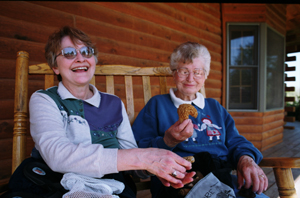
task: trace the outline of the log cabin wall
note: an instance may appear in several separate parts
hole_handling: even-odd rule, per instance
[[[34,1],[30,2],[22,1],[2,1],[0,5],[0,65],[2,69],[0,76],[0,153],[0,192],[6,185],[11,174],[11,164],[14,98],[15,68],[17,51],[23,50],[29,52],[29,64],[45,62],[44,53],[44,47],[49,35],[59,28],[65,25],[73,26],[81,29],[91,36],[95,42],[99,51],[99,64],[125,64],[137,66],[168,66],[169,57],[174,48],[182,42],[193,41],[204,44],[210,52],[212,57],[211,71],[206,84],[206,95],[221,102],[222,88],[222,40],[220,4],[216,3],[130,3],[84,2]],[[43,88],[43,83],[40,76],[34,77],[30,76],[29,81],[29,97],[35,90]],[[118,84],[116,93],[123,100],[124,87],[121,80],[114,80]],[[31,151],[33,144],[28,131],[27,148],[27,156]],[[139,87],[140,81],[134,81],[134,94],[141,95]],[[101,85],[103,79],[96,79],[96,85],[101,91],[105,91]],[[169,86],[173,86],[173,80],[168,78]],[[153,86],[152,94],[157,94]],[[142,108],[138,106],[134,108],[138,111]]]
[[[296,19],[300,19],[298,12],[300,9],[300,4],[288,4],[286,10],[287,10],[287,14],[286,31],[287,29],[286,36],[286,54],[290,53],[299,52],[300,52],[300,29],[299,24],[298,24]],[[294,59],[290,59],[289,61],[294,61]]]
[[[280,110],[277,110],[265,112],[230,112],[236,123],[236,126],[240,133],[253,143],[256,147],[262,151],[267,149],[281,142],[282,142],[284,120],[284,109]],[[276,30],[282,35],[286,35],[286,5],[280,4],[222,4],[221,8],[222,16],[223,38],[226,38],[226,25],[229,22],[243,22],[247,23],[258,22],[264,22]],[[223,53],[223,85],[225,85],[226,67],[226,53]],[[222,104],[225,104],[226,92],[225,89],[222,93]],[[226,51],[226,39],[223,39],[223,50]]]

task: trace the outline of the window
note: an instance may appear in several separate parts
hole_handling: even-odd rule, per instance
[[[229,83],[229,109],[257,109],[257,86],[258,64],[258,26],[235,26],[233,25],[229,27],[229,77],[228,75]]]
[[[228,37],[227,42],[227,81],[226,108],[229,110],[240,110],[263,111],[280,108],[283,108],[284,102],[284,84],[283,80],[284,74],[284,37],[268,27],[265,23],[257,24],[236,24],[232,23],[227,25],[227,33]]]
[[[284,69],[283,64],[284,66],[284,38],[272,30],[273,29],[268,28],[267,31],[267,86],[266,105],[266,109],[270,109],[279,108],[283,106],[284,102],[284,98],[282,97],[284,93],[284,86],[283,79]]]

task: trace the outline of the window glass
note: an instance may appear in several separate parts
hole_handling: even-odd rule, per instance
[[[258,66],[258,26],[256,25],[247,26],[243,25],[230,25],[229,28],[229,94],[228,102],[229,106],[229,109],[257,109],[257,94],[258,90],[257,86]]]
[[[229,107],[232,109],[256,109],[257,107],[257,68],[241,68],[237,69],[230,69],[229,80]]]
[[[284,100],[283,95],[283,87],[284,83],[283,79],[284,67],[284,59],[283,61],[284,55],[284,38],[268,27],[267,30],[267,77],[266,75],[267,80],[267,84],[266,109],[280,108],[283,107]]]

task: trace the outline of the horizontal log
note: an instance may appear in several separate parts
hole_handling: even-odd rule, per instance
[[[240,112],[232,111],[228,111],[233,118],[238,117],[261,117],[265,114],[262,112]]]
[[[222,87],[222,81],[218,80],[210,79],[208,78],[205,82],[205,87],[208,88],[217,89],[221,89]]]
[[[263,131],[263,126],[261,125],[236,125],[237,130],[242,134],[245,133],[262,133]]]
[[[95,2],[98,4],[114,10],[134,16],[145,20],[150,21],[158,25],[161,25],[176,30],[180,32],[187,33],[192,35],[209,41],[216,44],[221,44],[221,37],[218,35],[212,34],[206,31],[199,31],[199,29],[195,27],[187,25],[186,23],[181,22],[177,20],[173,20],[173,18],[160,13],[149,9],[140,5],[132,3],[118,3],[118,4],[111,2]]]
[[[294,130],[296,128],[293,126],[288,126],[284,125],[284,129]]]
[[[294,102],[295,101],[295,97],[285,97],[285,100],[283,101],[288,102]]]
[[[285,70],[283,71],[296,71],[296,67],[288,67],[286,64],[285,66]]]
[[[6,100],[0,100],[0,106],[1,112],[5,112],[6,113],[1,113],[0,116],[0,120],[3,120],[12,119],[14,115],[14,99],[8,99]]]
[[[275,29],[277,31],[283,36],[285,35],[286,31],[286,27],[281,25],[278,21],[274,20],[271,18],[269,17],[272,17],[267,14],[267,18],[265,22],[271,27]]]
[[[285,111],[283,109],[279,109],[279,110],[270,111],[266,112],[241,112],[229,111],[229,113],[230,113],[232,117],[260,117],[272,115],[277,114],[279,114]]]
[[[6,38],[0,38],[0,44],[3,46],[9,46],[4,50],[0,51],[1,53],[0,58],[6,58],[15,59],[17,52],[17,50],[24,50],[28,52],[29,54],[29,59],[30,61],[39,62],[45,62],[45,60],[43,52],[44,44],[40,43],[34,43],[34,42],[18,40]],[[153,49],[145,48],[147,52],[146,54],[144,50],[142,54],[140,51],[142,49],[135,48],[137,49],[130,49],[130,46],[126,46],[125,44],[120,47],[116,48],[120,53],[124,52],[126,54],[121,54],[121,56],[125,56],[125,55],[130,57],[133,53],[133,52],[137,53],[140,53],[141,57],[134,57],[142,59],[144,58],[152,60],[151,59],[151,57],[157,59],[151,61],[158,61],[163,62],[164,60],[163,59],[167,60],[168,58],[167,57],[171,54],[160,51],[164,54],[160,54],[156,52],[155,52],[158,57],[154,57],[153,55],[149,56],[147,53],[154,54],[148,50],[152,50]],[[101,41],[105,41],[102,45],[102,49],[106,49],[107,53],[113,53],[108,49],[114,49],[110,47],[114,47],[110,44],[107,39],[105,40],[105,39]],[[105,43],[108,43],[108,45],[112,46],[106,46],[105,47]],[[101,46],[101,42],[97,44]],[[11,47],[13,46],[19,46],[17,47]],[[130,52],[125,52],[128,51]],[[147,57],[142,57],[145,56]]]
[[[284,116],[284,121],[287,122],[295,122],[296,120],[296,118],[291,116],[286,116],[285,118]]]
[[[264,112],[264,116],[269,116],[278,114],[282,114],[284,111],[283,107],[282,109],[275,110]]]
[[[218,3],[189,3],[189,5],[190,5],[199,9],[199,10],[203,10],[208,13],[210,14],[214,14],[215,12],[219,12],[220,8],[221,5]]]
[[[266,20],[267,20],[265,15],[259,14],[255,15],[249,14],[239,14],[241,15],[233,14],[224,14],[224,21],[239,22],[257,22],[255,23],[262,22],[266,22]]]
[[[172,41],[180,43],[184,42],[188,40],[198,42],[203,44],[208,47],[209,50],[221,54],[221,46],[197,36],[194,36],[187,33],[183,33],[155,23],[141,19],[142,18],[135,17],[129,14],[125,14],[120,12],[116,12],[114,9],[110,9],[99,4],[99,2],[90,3],[82,2],[57,2],[53,3],[40,1],[32,2],[37,4],[54,9],[59,10],[83,17],[87,19],[92,19],[96,21],[103,22],[110,25],[127,28],[139,32],[141,32],[159,37]],[[94,33],[101,31],[102,28],[94,28],[84,29],[88,34],[96,35],[100,33]],[[79,27],[86,27],[84,26],[76,26]],[[79,25],[85,25],[80,23]]]
[[[57,28],[40,24],[36,24],[31,22],[25,21],[21,19],[15,19],[3,16],[0,16],[0,26],[3,27],[7,27],[5,28],[1,28],[0,31],[0,37],[12,38],[27,41],[46,43],[48,39],[50,33],[55,31]]]
[[[276,110],[276,111],[265,113],[253,112],[249,112],[249,115],[245,112],[232,112],[230,113],[235,121],[236,127],[241,134],[262,133],[275,129],[279,127],[280,127],[281,129],[284,124],[284,122],[282,121],[284,117],[283,110]],[[265,134],[265,135],[262,139],[269,138],[265,136],[270,133],[272,132],[270,132]],[[251,139],[251,136],[246,138]],[[271,136],[273,135],[268,135]]]
[[[250,141],[254,146],[255,147],[261,151],[262,146],[262,142],[260,141]]]
[[[26,1],[18,2],[10,1],[6,1],[1,3],[1,15],[16,19],[33,23],[46,26],[59,28],[67,24],[73,24],[74,20],[73,16],[70,14],[56,10],[34,4],[31,2],[24,2]]]
[[[222,94],[220,89],[206,88],[205,89],[206,97],[209,98],[221,98],[221,96]]]
[[[147,60],[138,58],[130,57],[119,55],[105,53],[101,53],[101,51],[98,56],[98,64],[101,65],[118,65],[122,64],[125,65],[140,66],[144,67],[145,66],[150,66],[154,67],[163,66],[169,66],[169,63],[165,62],[155,61],[151,60]]]
[[[281,125],[277,126],[278,127],[274,126],[267,131],[265,131],[262,133],[262,137],[264,141],[265,140],[269,138],[271,138],[277,135],[278,134],[282,134],[284,129],[283,128],[283,124]],[[283,123],[283,120],[282,122]],[[274,128],[275,127],[277,128]]]
[[[13,99],[14,99],[15,80],[13,79],[1,79],[0,77],[0,100]]]
[[[284,116],[284,112],[283,110],[279,113],[275,113],[274,111],[274,114],[268,114],[270,115],[265,114],[265,116],[263,118],[264,124],[266,124],[278,121],[283,120]]]
[[[296,81],[296,77],[288,77],[286,76],[284,80],[285,81]]]
[[[287,91],[294,92],[295,91],[295,87],[285,87],[285,92],[289,92]]]
[[[296,111],[296,107],[294,106],[285,106],[285,111],[288,112],[295,112]]]
[[[266,4],[266,6],[272,10],[274,10],[272,11],[281,18],[286,18],[286,14],[287,14],[286,12],[287,8],[286,10],[286,5],[282,4]]]
[[[264,123],[263,127],[263,131],[264,133],[269,131],[270,130],[280,127],[283,127],[284,124],[283,117],[279,120],[277,120],[272,122],[266,123]]]
[[[155,61],[168,62],[168,57],[170,56],[170,52],[158,49],[149,48],[142,46],[135,45],[109,39],[97,37],[92,37],[95,41],[97,44],[98,50],[103,53],[109,53],[114,54],[131,57],[145,59],[153,60]]]
[[[3,79],[15,79],[15,71],[16,61],[14,58],[13,60],[11,59],[0,58],[0,63],[1,67],[0,78]]]
[[[240,132],[239,130],[240,135],[244,136],[247,140],[251,142],[256,141],[262,141],[262,134],[259,132],[254,133]]]
[[[9,119],[7,120],[0,120],[0,139],[5,139],[14,137],[13,136],[13,128],[14,126],[13,119]]]
[[[209,21],[213,27],[219,27],[221,26],[220,15],[220,4],[215,4],[219,7],[217,9],[213,8],[212,7],[213,4],[205,3],[191,4],[193,3],[181,3],[175,2],[177,3],[165,3],[169,6],[186,13],[194,18],[198,18],[204,21]],[[216,33],[221,33],[220,30],[216,30],[215,34]],[[181,18],[177,17],[180,19],[184,21],[183,19],[185,18],[181,17]],[[189,24],[195,25],[195,23],[191,23]],[[208,29],[208,30],[213,32],[212,30]]]
[[[292,61],[296,61],[296,56],[286,56],[285,61],[287,62]],[[294,70],[288,70],[291,69],[296,68],[292,66],[288,66],[286,63],[285,65],[285,71],[296,71]]]
[[[266,11],[267,20],[266,22],[273,28],[279,32],[280,34],[285,35],[286,31],[286,19],[285,15],[284,17],[279,16],[275,13],[267,6],[267,13]]]
[[[20,51],[25,51],[29,53],[29,60],[32,60],[40,62],[45,62],[44,51],[45,44],[28,41],[0,37],[0,46],[2,46],[2,48],[0,48],[0,58],[5,59],[7,59],[16,60],[17,52]]]
[[[221,27],[220,17],[218,18],[213,15],[209,15],[202,11],[203,10],[198,10],[198,8],[192,7],[188,8],[188,3],[158,3],[140,2],[139,5],[146,7],[158,12],[169,16],[175,19],[176,20],[183,22],[190,25],[194,27],[198,27],[201,30],[203,30],[211,32],[220,36],[221,32],[220,25]],[[190,15],[193,13],[197,13],[197,16]]]
[[[268,157],[266,158],[262,158],[264,159],[260,162],[259,166],[263,167],[267,167],[284,168],[300,168],[300,158],[282,157]]]
[[[227,14],[249,14],[253,15],[258,14],[265,14],[266,12],[266,5],[264,4],[253,4],[235,3],[225,3],[227,4],[223,4],[223,9],[222,11]]]

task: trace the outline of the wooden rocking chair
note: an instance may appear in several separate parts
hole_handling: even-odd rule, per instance
[[[44,89],[54,85],[54,80],[55,76],[53,72],[46,63],[42,64],[28,66],[29,54],[24,51],[20,51],[17,55],[16,67],[15,90],[14,122],[13,143],[12,166],[12,172],[26,157],[26,132],[29,128],[28,123],[28,76],[36,74],[44,75]],[[135,118],[133,90],[133,84],[132,80],[133,76],[141,76],[144,96],[144,105],[151,97],[151,88],[150,77],[154,76],[159,78],[159,85],[160,94],[168,93],[167,82],[166,78],[171,76],[171,70],[167,67],[139,67],[119,65],[105,65],[103,66],[97,65],[95,75],[106,76],[106,92],[114,94],[114,76],[123,76],[124,78],[126,100],[125,104],[131,124]],[[259,165],[262,167],[269,167],[273,168],[277,184],[280,197],[285,198],[295,198],[297,197],[291,168],[300,168],[300,158],[264,158]],[[143,182],[141,183],[137,183],[138,190],[149,189],[149,182]],[[96,84],[94,78],[91,84]],[[200,91],[205,95],[204,89]]]

